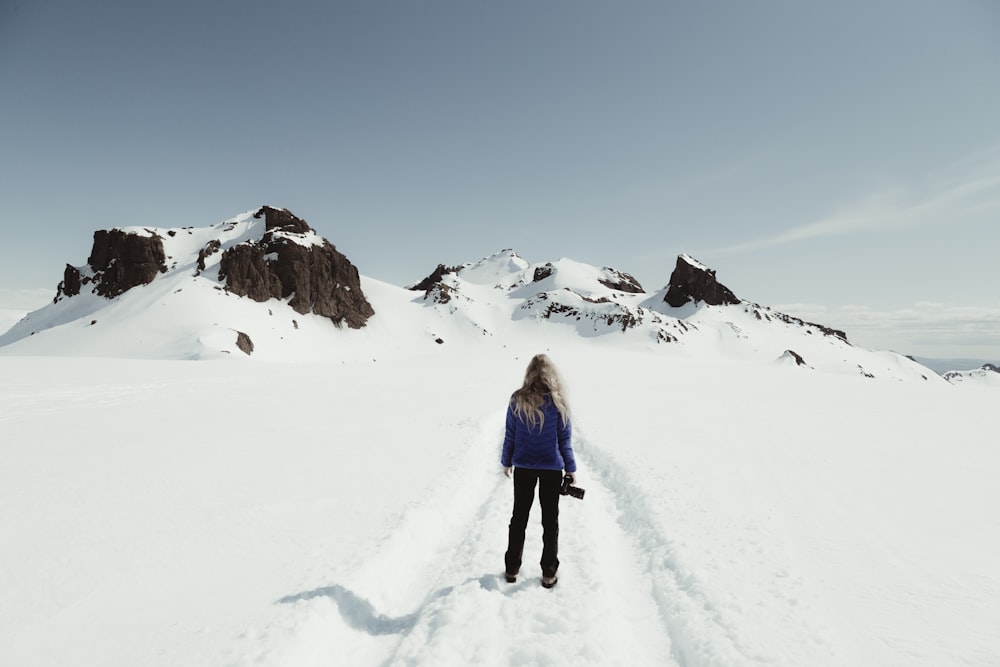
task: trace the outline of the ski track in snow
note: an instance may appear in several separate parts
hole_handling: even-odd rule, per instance
[[[351,563],[342,581],[285,596],[276,602],[275,616],[264,631],[249,630],[241,640],[232,665],[378,664],[383,665],[458,664],[501,665],[614,664],[678,664],[656,589],[649,576],[649,557],[639,550],[615,499],[621,494],[605,488],[597,475],[588,476],[587,497],[582,502],[570,497],[561,498],[560,582],[552,591],[541,588],[538,561],[541,549],[540,509],[535,502],[525,548],[525,561],[517,582],[509,585],[503,578],[503,555],[512,499],[511,482],[497,473],[500,414],[478,425],[469,421],[469,453],[441,476],[444,481],[430,497],[414,504],[396,521],[390,521],[387,532],[369,560]],[[411,590],[394,589],[400,568],[411,571]],[[538,635],[551,639],[540,644]]]
[[[390,521],[377,547],[338,569],[338,581],[277,599],[274,618],[264,631],[251,630],[242,637],[231,665],[373,664],[391,666],[437,664],[518,665],[757,665],[777,662],[742,645],[695,576],[677,564],[671,542],[652,517],[646,498],[631,480],[633,474],[578,432],[575,444],[587,494],[583,501],[564,496],[560,503],[560,582],[552,591],[540,587],[541,514],[536,499],[528,529],[522,570],[516,584],[503,580],[503,555],[512,499],[511,482],[497,473],[500,414],[463,424],[469,446],[453,460],[430,496],[412,503],[402,515]],[[399,577],[399,570],[410,571],[410,578]]]

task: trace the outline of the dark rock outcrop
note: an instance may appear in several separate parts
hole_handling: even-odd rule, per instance
[[[755,303],[746,303],[744,307],[745,312],[752,313],[756,319],[769,322],[776,321],[784,322],[785,324],[794,325],[807,328],[805,333],[809,334],[813,332],[809,328],[815,329],[824,335],[836,337],[844,341],[849,343],[846,333],[844,331],[835,329],[822,324],[808,321],[772,310],[768,307],[764,307]]]
[[[599,282],[606,287],[623,292],[636,294],[643,293],[644,290],[640,283],[631,275],[605,266],[603,270],[613,277],[608,279],[599,279]]]
[[[80,272],[77,268],[67,264],[64,273],[64,279],[57,287],[57,293],[54,301],[56,302],[63,296],[70,297],[78,295],[81,290],[81,276]]]
[[[206,269],[206,259],[220,250],[221,244],[218,239],[213,239],[207,243],[204,247],[200,249],[197,262],[197,275]]]
[[[248,335],[241,331],[237,331],[237,337],[236,344],[239,349],[249,356],[252,355],[254,348],[254,344]]]
[[[305,221],[295,216],[286,209],[278,209],[268,206],[264,206],[253,215],[258,219],[262,217],[265,219],[265,232],[271,232],[277,230],[297,234],[307,234],[314,231]]]
[[[551,263],[548,263],[543,266],[534,268],[532,282],[535,283],[540,282],[554,274],[555,270]]]
[[[689,302],[703,302],[709,305],[732,305],[739,304],[740,300],[726,287],[717,281],[714,270],[709,269],[691,258],[681,254],[677,259],[675,268],[671,276],[666,295],[664,301],[673,307],[679,307]]]
[[[338,327],[345,323],[351,328],[361,328],[375,312],[363,293],[357,268],[331,244],[317,236],[307,223],[285,210],[264,206],[254,216],[265,218],[265,233],[259,241],[244,242],[224,251],[220,260],[219,278],[230,292],[262,302],[272,299],[289,299],[288,304],[299,314],[313,313],[331,319]]]
[[[456,292],[455,288],[447,284],[440,282],[431,285],[425,293],[423,299],[434,303],[443,304],[449,303],[452,299]]]
[[[166,272],[165,255],[161,237],[155,234],[145,236],[116,229],[95,231],[93,246],[88,263],[93,272],[94,292],[108,298],[113,298],[136,286],[150,284],[158,272]],[[62,293],[70,296],[67,288],[77,278],[64,274]]]
[[[783,356],[793,358],[797,366],[805,365],[806,363],[801,355],[792,350],[788,349],[783,354]]]
[[[460,271],[461,267],[448,267],[443,264],[439,264],[432,273],[419,282],[408,288],[413,291],[428,291],[442,281],[443,277],[447,274],[456,274]]]
[[[116,297],[132,288],[152,282],[158,272],[167,272],[167,267],[162,238],[154,233],[143,235],[124,231],[120,229],[94,231],[93,244],[88,263],[91,275],[85,275],[76,267],[67,265],[63,280],[58,286],[55,301],[59,301],[62,297],[71,297],[79,294],[83,285],[94,283],[93,292],[110,299]]]

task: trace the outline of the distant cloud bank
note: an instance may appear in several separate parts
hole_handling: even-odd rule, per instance
[[[0,288],[0,334],[4,333],[24,317],[27,313],[42,307],[54,298],[56,292],[46,289],[22,289],[18,290],[5,288]]]
[[[30,311],[35,310],[45,305],[55,297],[55,290],[38,288],[30,289],[18,289],[0,288],[0,309],[9,310],[17,310]]]
[[[789,304],[773,306],[778,311],[844,330],[852,343],[868,348],[892,350],[903,354],[928,357],[953,357],[974,358],[1000,363],[1000,302],[993,306],[978,307],[954,306],[929,302],[921,302],[909,307],[885,311],[879,311],[866,306],[854,305],[831,307],[814,304]]]

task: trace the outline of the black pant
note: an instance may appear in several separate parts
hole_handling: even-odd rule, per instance
[[[554,576],[559,566],[558,553],[558,508],[562,475],[561,470],[545,470],[522,468],[515,468],[513,475],[514,499],[512,516],[509,526],[508,548],[505,557],[506,572],[517,573],[520,569],[525,538],[525,532],[534,498],[534,491],[537,480],[539,489],[538,493],[541,507],[543,532],[543,548],[540,563],[543,576],[549,577]]]

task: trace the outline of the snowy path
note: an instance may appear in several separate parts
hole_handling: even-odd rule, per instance
[[[503,581],[502,562],[511,502],[511,482],[497,472],[495,418],[467,425],[472,446],[467,456],[457,457],[435,494],[410,506],[389,528],[369,560],[351,564],[343,581],[289,595],[277,601],[275,618],[262,633],[250,632],[242,641],[232,664],[365,664],[410,665],[437,664],[518,665],[590,664],[602,665],[746,663],[711,616],[710,608],[672,567],[668,540],[655,528],[641,496],[597,447],[581,439],[577,447],[587,495],[583,502],[566,496],[561,501],[560,582],[552,591],[541,588],[537,563],[541,547],[540,508],[534,504],[526,542],[524,567],[516,584]]]
[[[3,464],[0,468],[0,533],[8,537],[0,556],[0,664],[30,667],[209,666],[650,664],[707,667],[999,664],[997,582],[1000,460],[985,415],[996,409],[994,394],[929,390],[810,376],[776,377],[750,368],[666,365],[641,376],[631,366],[585,352],[567,367],[587,369],[577,380],[575,442],[586,499],[561,499],[561,583],[550,592],[539,586],[540,515],[534,507],[520,582],[509,586],[500,575],[513,489],[497,465],[504,414],[483,409],[500,390],[462,372],[442,372],[437,358],[338,366],[331,374],[308,367],[131,362],[71,359],[3,359]],[[287,420],[270,418],[291,394],[304,398],[303,413],[329,417],[297,422],[291,439]],[[108,438],[108,423],[121,433],[142,437]],[[676,419],[661,419],[665,399]]]
[[[474,521],[462,530],[468,537],[456,548],[455,557],[416,616],[413,627],[403,635],[388,664],[397,665],[446,664],[676,664],[670,659],[671,647],[656,604],[632,541],[621,529],[612,508],[602,502],[612,496],[598,484],[591,484],[585,502],[563,497],[561,504],[561,582],[551,591],[540,588],[537,562],[541,546],[540,511],[536,504],[526,546],[524,567],[517,583],[508,585],[500,574],[510,508],[510,484],[501,479],[485,499]]]

